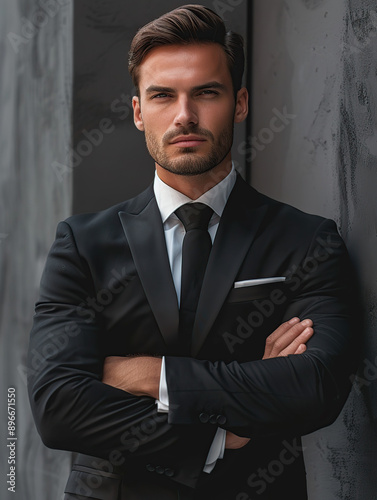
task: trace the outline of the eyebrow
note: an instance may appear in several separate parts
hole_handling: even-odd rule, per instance
[[[226,86],[225,85],[215,81],[211,82],[209,82],[192,88],[193,91],[197,91],[207,89],[213,89],[226,90]],[[162,92],[171,93],[175,92],[175,89],[168,87],[152,85],[146,89],[146,93],[149,94],[156,92]]]
[[[226,90],[226,86],[225,85],[215,81],[194,87],[194,89],[195,91],[202,90],[210,88],[213,89]]]

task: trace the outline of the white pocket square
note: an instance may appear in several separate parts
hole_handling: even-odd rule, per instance
[[[272,277],[270,278],[264,278],[248,280],[240,281],[234,283],[234,288],[240,288],[259,285],[268,284],[278,282],[282,282],[286,280],[286,277]]]

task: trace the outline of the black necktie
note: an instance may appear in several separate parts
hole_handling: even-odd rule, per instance
[[[208,232],[208,224],[213,213],[212,209],[206,205],[201,203],[190,203],[182,206],[174,212],[184,225],[186,232],[183,242],[182,251],[182,262],[181,291],[179,323],[180,343],[182,346],[182,353],[187,355],[190,346],[193,326],[204,275],[212,245],[211,237]]]

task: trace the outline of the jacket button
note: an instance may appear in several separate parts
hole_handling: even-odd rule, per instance
[[[218,415],[216,419],[218,424],[220,425],[224,425],[225,424],[227,420],[225,416],[223,415]]]
[[[208,414],[204,413],[202,413],[199,415],[199,419],[201,423],[208,423],[209,419],[210,418]]]
[[[154,472],[155,470],[155,468],[153,464],[148,464],[147,463],[146,468],[149,472]]]
[[[175,473],[173,469],[167,468],[165,470],[165,475],[168,477],[173,477]]]
[[[211,415],[209,419],[209,421],[211,424],[215,424],[217,423],[217,419],[216,415]]]
[[[156,468],[156,472],[159,474],[164,474],[165,470],[164,467],[160,466],[157,466]]]

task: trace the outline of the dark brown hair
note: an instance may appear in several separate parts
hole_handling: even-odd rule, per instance
[[[184,45],[196,43],[217,43],[222,46],[226,54],[232,79],[234,94],[241,88],[244,69],[244,59],[243,40],[242,36],[231,31],[227,32],[223,20],[214,12],[210,9],[201,5],[189,4],[177,8],[165,14],[144,26],[138,31],[132,41],[129,55],[128,68],[135,86],[139,95],[139,68],[144,58],[153,48],[166,45]]]

